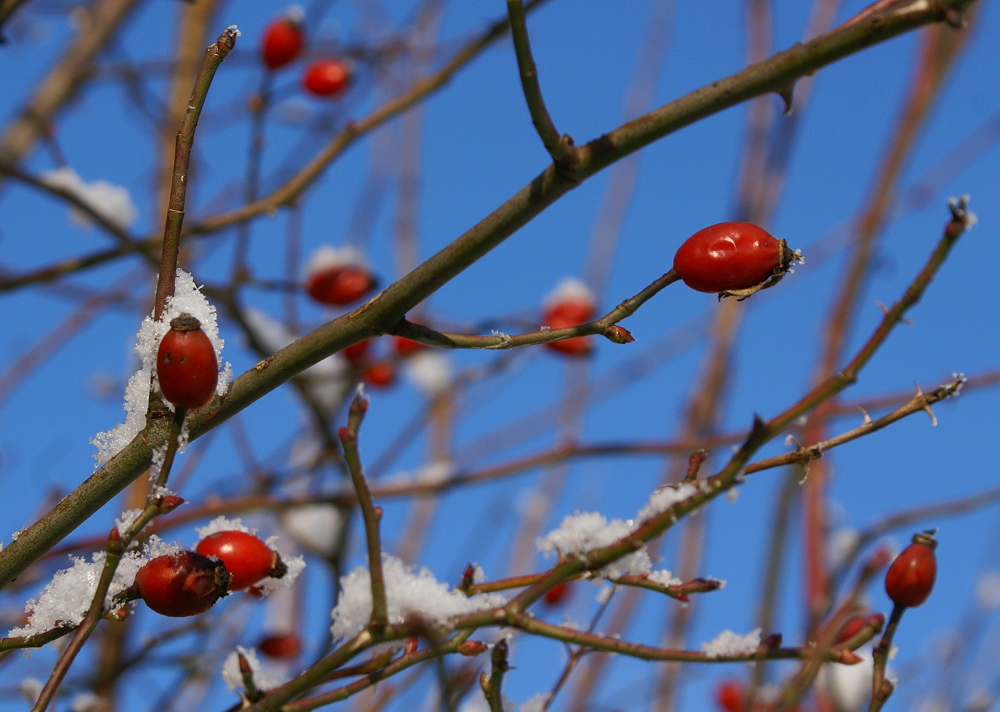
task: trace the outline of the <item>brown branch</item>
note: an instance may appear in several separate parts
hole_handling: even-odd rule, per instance
[[[532,56],[522,0],[507,0],[508,12],[522,88],[533,124],[543,144],[557,167],[571,170],[575,167],[576,149],[570,136],[560,136],[547,109],[541,92],[536,65]]]

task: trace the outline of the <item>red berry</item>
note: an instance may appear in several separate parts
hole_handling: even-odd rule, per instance
[[[309,275],[306,287],[308,292],[312,298],[321,303],[342,306],[358,301],[372,290],[376,283],[372,274],[364,267],[353,265],[343,265],[330,267],[318,270]]]
[[[229,587],[231,591],[241,590],[257,583],[269,575],[275,575],[282,566],[277,552],[271,549],[258,537],[248,532],[232,530],[213,533],[201,540],[196,547],[197,552],[205,556],[214,556],[224,563],[232,577]]]
[[[370,364],[362,374],[363,381],[375,387],[384,388],[388,387],[394,383],[395,379],[395,368],[391,362],[385,361],[381,361]]]
[[[553,329],[567,328],[591,321],[594,315],[594,305],[592,301],[580,299],[572,299],[551,304],[543,316],[543,324]],[[573,337],[571,338],[546,343],[545,346],[552,350],[572,356],[582,356],[590,353],[592,349],[589,337]]]
[[[344,358],[350,363],[355,364],[361,361],[366,353],[370,345],[370,339],[367,339],[351,345],[344,348],[341,352]]]
[[[332,58],[318,59],[307,67],[302,80],[303,87],[309,92],[318,96],[333,96],[342,91],[348,84],[350,77],[350,72],[347,64],[340,60]]]
[[[719,708],[725,712],[743,712],[747,691],[743,683],[736,680],[728,679],[720,682],[716,688],[716,702]]]
[[[687,286],[697,291],[746,297],[760,289],[771,286],[779,280],[788,269],[791,263],[801,258],[789,250],[784,240],[778,240],[761,228],[750,223],[726,222],[707,227],[695,233],[682,244],[675,254],[674,269]]]
[[[566,600],[570,593],[568,582],[562,582],[550,589],[543,595],[543,602],[549,606],[555,606]]]
[[[294,60],[299,54],[303,45],[303,30],[301,24],[288,16],[275,19],[266,29],[261,44],[261,56],[268,69],[274,70],[284,66]]]
[[[301,649],[301,644],[298,636],[294,633],[285,633],[267,636],[260,642],[259,647],[264,654],[274,658],[289,659],[297,657]]]
[[[914,534],[911,544],[899,554],[887,570],[885,581],[885,589],[890,599],[897,605],[910,607],[919,606],[929,597],[935,581],[937,565],[934,551],[937,545],[932,531]]]
[[[213,345],[200,327],[200,321],[188,314],[182,314],[170,322],[171,329],[160,342],[157,358],[157,375],[164,398],[177,407],[197,408],[206,404],[214,394],[218,379],[218,365]]]
[[[400,358],[407,358],[427,348],[424,344],[397,335],[393,337],[393,345],[396,352]]]
[[[178,552],[158,557],[144,564],[136,574],[135,586],[148,607],[164,616],[179,617],[195,615],[206,611],[221,597],[226,595],[230,576],[222,562],[212,560],[203,555],[188,551]]]

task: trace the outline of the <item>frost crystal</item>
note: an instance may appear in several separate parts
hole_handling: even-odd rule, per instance
[[[755,628],[745,636],[741,636],[729,630],[724,630],[710,642],[702,643],[701,648],[708,658],[712,658],[753,652],[759,647],[761,639],[761,628]]]
[[[294,508],[287,511],[282,518],[282,524],[291,537],[307,548],[328,557],[333,555],[336,550],[342,522],[342,516],[337,508],[328,504],[313,504]]]
[[[139,214],[126,188],[101,180],[87,183],[69,166],[45,172],[41,176],[42,181],[50,186],[64,190],[72,194],[85,203],[96,213],[112,224],[123,229],[128,228]],[[71,208],[70,217],[73,223],[85,227],[93,227],[93,222],[87,214],[78,208]]]
[[[408,615],[417,615],[429,626],[443,625],[449,618],[505,604],[506,600],[501,594],[480,594],[469,597],[436,580],[426,567],[418,571],[405,565],[399,558],[384,554],[382,563],[385,582],[389,624],[402,624]],[[341,579],[341,594],[338,604],[332,611],[331,631],[335,642],[357,634],[369,621],[372,610],[370,574],[367,567],[359,566]]]
[[[288,569],[282,578],[266,577],[255,586],[265,595],[284,589],[290,589],[298,576],[304,569],[306,565],[305,559],[301,556],[292,556],[282,555],[282,560]]]
[[[244,689],[243,678],[239,668],[239,655],[241,652],[250,666],[255,685],[262,690],[271,689],[281,684],[281,680],[274,674],[264,669],[257,657],[255,649],[247,649],[241,646],[237,646],[236,650],[229,654],[224,662],[221,674],[230,691],[240,690]]]
[[[213,345],[217,359],[221,365],[221,354],[224,342],[219,336],[215,309],[202,294],[190,274],[178,268],[175,286],[175,295],[168,300],[167,309],[161,321],[154,321],[151,315],[144,319],[137,335],[135,350],[141,361],[141,368],[129,379],[125,396],[126,421],[109,431],[99,433],[90,441],[98,450],[95,457],[97,467],[102,466],[124,448],[144,428],[150,388],[160,389],[155,378],[156,357],[160,341],[170,328],[170,321],[183,313],[191,314],[201,322],[201,327]],[[225,394],[232,376],[232,365],[226,362],[220,373],[215,393],[220,396]]]

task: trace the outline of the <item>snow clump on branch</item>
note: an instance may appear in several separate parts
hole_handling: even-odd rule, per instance
[[[177,269],[174,296],[168,299],[166,311],[161,320],[157,321],[150,315],[144,319],[137,335],[135,350],[141,361],[141,368],[130,378],[126,388],[125,401],[126,420],[111,430],[98,433],[90,442],[99,450],[94,456],[98,468],[115,456],[145,428],[150,388],[159,391],[159,385],[155,377],[157,353],[161,339],[170,329],[170,321],[186,312],[199,320],[202,329],[211,342],[221,369],[215,393],[220,396],[226,394],[232,375],[232,366],[228,363],[222,364],[221,357],[224,342],[219,336],[216,309],[203,295],[190,274],[181,269]]]
[[[401,559],[385,554],[382,565],[385,584],[389,624],[402,624],[410,616],[419,616],[422,622],[429,626],[445,626],[449,618],[505,604],[507,599],[499,594],[480,594],[468,597],[460,591],[453,590],[446,584],[438,581],[427,568],[417,570],[404,564]],[[368,568],[360,565],[341,579],[341,597],[331,614],[333,621],[331,632],[335,642],[358,634],[369,622],[372,611],[371,580]]]
[[[753,652],[759,647],[761,640],[761,628],[755,628],[743,637],[728,629],[721,632],[711,641],[702,644],[701,648],[707,657],[712,658],[749,653]]]
[[[92,553],[90,562],[82,557],[73,557],[73,566],[56,572],[37,599],[30,599],[25,606],[25,612],[29,614],[28,622],[24,626],[13,629],[8,633],[8,637],[27,637],[40,634],[61,626],[77,626],[83,621],[96,591],[106,557],[106,551]],[[105,599],[105,608],[112,608],[114,597],[131,586],[139,569],[153,558],[179,551],[179,546],[165,544],[155,535],[150,535],[141,553],[135,550],[126,551],[120,561]]]
[[[71,194],[89,207],[108,222],[122,229],[130,227],[138,215],[138,210],[132,201],[128,189],[101,179],[87,184],[71,167],[65,166],[54,170],[44,172],[41,177],[43,183]],[[83,211],[75,207],[70,209],[70,218],[73,223],[85,227],[93,227],[93,220]]]
[[[693,485],[686,483],[661,487],[652,494],[648,503],[639,510],[637,518],[624,521],[616,518],[609,521],[604,515],[596,512],[577,512],[564,518],[559,528],[538,539],[536,543],[538,549],[543,552],[558,552],[565,556],[582,556],[590,552],[610,545],[632,534],[647,520],[666,511],[671,506],[686,499],[699,490]],[[598,571],[599,576],[612,579],[624,576],[637,576],[650,573],[652,562],[646,548],[642,547],[607,565]],[[673,582],[668,571],[664,576]]]

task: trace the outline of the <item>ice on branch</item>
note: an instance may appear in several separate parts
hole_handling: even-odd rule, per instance
[[[27,625],[10,630],[8,637],[26,637],[36,635],[64,625],[78,626],[83,620],[91,604],[105,562],[106,552],[95,552],[89,561],[82,557],[73,557],[73,566],[56,573],[37,599],[30,599],[25,606],[25,612],[29,614]],[[105,607],[110,608],[115,596],[131,586],[139,569],[152,558],[177,551],[178,547],[164,544],[157,536],[151,535],[142,552],[132,550],[125,552],[121,559],[105,599]]]
[[[99,433],[90,441],[99,451],[94,455],[97,467],[102,466],[117,454],[145,428],[150,387],[160,390],[155,377],[156,358],[160,342],[170,328],[170,321],[185,312],[200,320],[202,329],[212,343],[221,368],[216,391],[219,396],[226,394],[232,375],[232,365],[221,361],[221,355],[224,343],[219,334],[215,307],[209,303],[194,282],[192,276],[179,268],[176,275],[175,295],[168,300],[167,308],[162,320],[156,322],[151,315],[144,319],[137,335],[135,350],[140,357],[141,367],[129,380],[126,388],[125,399],[126,420],[111,430]]]
[[[712,640],[701,644],[701,648],[708,658],[713,658],[754,652],[760,646],[761,636],[761,628],[756,628],[744,636],[741,636],[728,629],[723,631]]]
[[[537,548],[543,552],[559,552],[566,556],[582,556],[594,550],[608,546],[628,536],[643,524],[645,520],[663,513],[671,506],[686,499],[699,490],[693,485],[686,483],[661,487],[652,494],[648,503],[639,510],[636,519],[624,521],[616,518],[609,521],[604,515],[596,512],[577,512],[564,518],[559,528],[536,540]],[[630,553],[600,569],[598,575],[607,578],[615,578],[626,575],[636,576],[651,572],[652,560],[644,547]]]
[[[389,624],[401,624],[410,616],[417,616],[428,626],[443,626],[451,618],[505,604],[506,598],[499,594],[480,594],[469,597],[436,580],[427,567],[419,570],[407,566],[398,558],[384,554],[382,565],[385,582]],[[343,640],[360,632],[369,622],[372,613],[371,582],[367,567],[359,566],[341,579],[341,594],[338,603],[331,614],[333,620],[331,631],[334,641]]]
[[[242,646],[237,646],[235,650],[228,655],[221,671],[222,677],[230,691],[243,690],[244,684],[239,664],[239,656],[241,652],[251,669],[254,682],[258,689],[265,690],[274,688],[282,684],[282,680],[270,671],[264,669],[258,659],[254,648],[247,649]]]
[[[132,201],[128,189],[103,180],[86,183],[71,167],[65,166],[55,170],[44,172],[40,179],[49,186],[66,191],[85,203],[96,213],[112,224],[123,229],[130,227],[137,217],[138,211]],[[74,224],[86,227],[93,227],[93,220],[84,212],[76,207],[70,209],[70,218]]]

